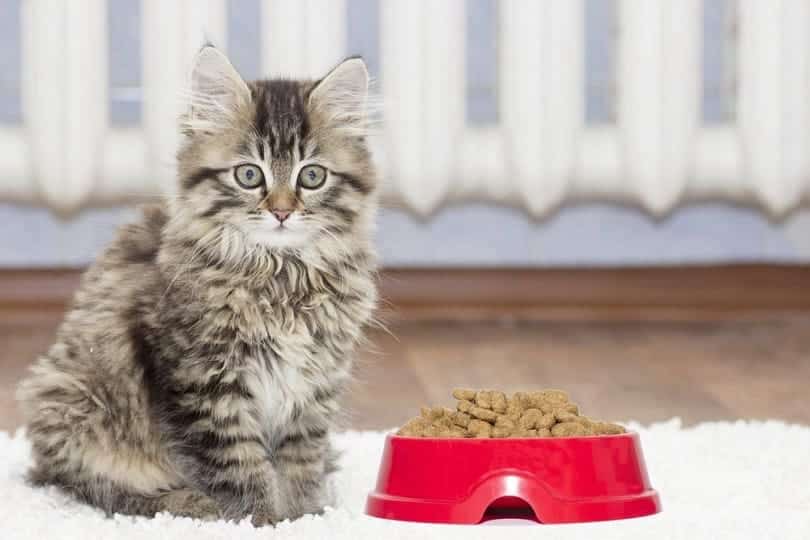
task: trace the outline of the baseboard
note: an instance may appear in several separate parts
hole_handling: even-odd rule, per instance
[[[510,318],[521,319],[597,319],[606,318],[639,319],[657,318],[678,319],[744,317],[778,313],[810,312],[810,266],[796,265],[742,265],[625,268],[487,269],[418,269],[392,268],[381,271],[380,284],[383,318],[428,319]],[[81,273],[79,269],[1,269],[0,274],[0,311],[64,309],[78,284]]]
[[[382,291],[395,310],[404,316],[440,316],[444,313],[451,317],[510,316],[517,318],[587,319],[598,318],[644,319],[649,318],[681,319],[760,316],[767,313],[810,312],[810,266],[794,265],[738,264],[733,265],[613,268],[497,269],[390,269],[382,274]]]

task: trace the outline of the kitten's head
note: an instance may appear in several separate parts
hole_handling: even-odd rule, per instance
[[[186,139],[178,155],[180,192],[173,209],[188,229],[238,238],[246,251],[262,248],[275,252],[330,248],[336,250],[367,231],[373,218],[376,179],[366,139],[368,84],[368,75],[364,62],[358,58],[347,59],[318,81],[273,79],[245,82],[222,53],[211,47],[204,47],[196,57],[192,77],[190,107],[181,124]]]

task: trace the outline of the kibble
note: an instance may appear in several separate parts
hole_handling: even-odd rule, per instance
[[[473,406],[469,411],[469,414],[474,417],[488,422],[495,422],[498,416],[498,414],[493,411],[479,406],[477,407]]]
[[[492,428],[491,424],[482,420],[472,419],[468,426],[468,431],[470,436],[480,438],[489,438],[491,435]]]
[[[498,414],[502,414],[506,413],[508,405],[506,395],[502,392],[491,392],[491,400],[492,410]]]
[[[460,411],[456,411],[451,413],[450,417],[453,423],[457,426],[463,428],[467,428],[469,424],[471,418],[469,414]]]
[[[553,426],[550,433],[555,437],[578,436],[591,435],[594,433],[584,425],[578,422],[562,422]]]
[[[469,413],[475,406],[472,402],[465,400],[459,400],[457,406],[457,410],[464,413]]]
[[[596,435],[611,435],[625,433],[625,429],[621,425],[593,420],[581,414],[578,406],[570,401],[567,392],[552,389],[532,392],[515,392],[511,397],[502,392],[493,390],[456,389],[451,393],[457,401],[455,410],[443,407],[421,407],[420,416],[408,421],[396,434],[411,437],[470,438],[564,437]]]
[[[475,390],[465,389],[456,389],[452,391],[452,395],[456,400],[470,401],[474,400],[477,392]]]

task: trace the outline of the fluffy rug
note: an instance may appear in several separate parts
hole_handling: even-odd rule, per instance
[[[641,433],[651,481],[662,497],[664,513],[640,519],[598,523],[554,526],[504,520],[477,526],[453,526],[395,522],[366,517],[363,512],[366,493],[374,485],[384,434],[375,432],[350,432],[336,436],[336,443],[344,452],[343,471],[335,477],[340,500],[338,508],[328,509],[324,516],[309,516],[271,528],[255,529],[248,523],[204,523],[162,515],[152,519],[123,517],[107,519],[101,513],[67,499],[53,489],[30,489],[22,480],[29,458],[29,447],[22,432],[13,437],[0,433],[0,537],[6,540],[55,538],[89,540],[95,538],[146,539],[162,538],[227,539],[255,538],[270,539],[324,538],[353,540],[450,538],[462,540],[515,538],[578,539],[699,539],[703,538],[810,539],[810,428],[775,422],[709,423],[683,430],[678,420],[646,427],[632,426]]]

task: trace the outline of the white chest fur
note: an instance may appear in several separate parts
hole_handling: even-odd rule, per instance
[[[244,365],[243,381],[253,397],[251,405],[251,415],[256,421],[255,429],[271,438],[276,434],[289,429],[296,411],[304,410],[313,397],[317,387],[315,382],[306,377],[302,369],[303,358],[293,358],[275,359],[261,354],[256,357],[247,359]]]

